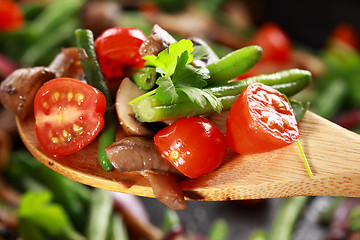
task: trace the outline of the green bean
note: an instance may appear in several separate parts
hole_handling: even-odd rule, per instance
[[[235,82],[204,88],[207,91],[218,97],[223,106],[223,110],[229,110],[241,92],[251,83],[258,82],[271,86],[288,96],[292,96],[300,91],[311,83],[311,73],[305,70],[291,69],[271,74],[261,75]],[[144,122],[153,122],[189,116],[214,113],[215,112],[211,105],[207,104],[203,107],[202,107],[196,103],[192,102],[184,95],[179,95],[178,101],[173,104],[165,105],[158,101],[154,95],[143,98],[133,104],[134,111],[138,120]]]
[[[100,164],[104,170],[109,171],[113,170],[113,166],[112,165],[108,159],[106,154],[105,147],[106,147],[114,142],[116,137],[116,126],[117,122],[115,113],[113,107],[108,107],[105,113],[105,123],[102,131],[100,135],[99,136],[98,146],[97,150],[98,160]]]
[[[107,240],[108,227],[110,222],[111,216],[113,209],[113,199],[111,195],[107,190],[99,189],[94,189],[91,196],[90,213],[89,220],[86,233],[87,239],[92,240]]]
[[[49,31],[45,37],[41,38],[24,51],[22,56],[19,61],[22,65],[29,66],[35,65],[36,63],[43,62],[48,62],[52,60],[53,56],[49,56],[48,52],[60,45],[65,41],[73,37],[73,29],[78,26],[78,19],[70,19],[58,27],[56,31]],[[50,59],[44,59],[48,57]]]
[[[347,84],[344,79],[340,78],[329,82],[322,90],[313,103],[312,111],[321,116],[325,118],[330,118],[334,116],[336,112],[340,109],[344,100],[348,93],[348,89]]]
[[[237,50],[230,53],[222,58],[218,61],[208,65],[207,67],[210,72],[211,77],[207,80],[209,85],[222,84],[226,83],[231,80],[243,74],[252,68],[260,59],[262,55],[262,48],[258,46],[254,45],[255,46],[248,46]]]
[[[123,219],[121,215],[114,213],[112,216],[110,226],[108,239],[111,240],[128,240],[129,238],[126,226]]]
[[[140,69],[133,74],[131,78],[140,88],[145,90],[149,90],[153,88],[157,79],[157,76],[156,69],[152,67],[145,67]]]
[[[95,50],[94,43],[94,39],[93,34],[91,30],[83,29],[76,29],[75,32],[76,40],[81,62],[85,76],[87,82],[92,86],[96,88],[102,92],[105,96],[107,102],[107,106],[112,106],[112,101],[111,97],[110,92],[106,83],[99,63],[97,57]]]
[[[249,240],[267,240],[267,234],[265,230],[261,229],[256,229],[256,230],[252,232],[249,238]]]
[[[178,215],[176,211],[170,209],[166,209],[164,215],[162,222],[162,226],[161,228],[162,230],[165,234],[169,232],[173,229],[181,225],[179,216]]]
[[[20,190],[25,191],[32,190],[32,191],[48,189],[54,194],[54,200],[59,203],[61,203],[64,207],[75,227],[79,230],[84,230],[86,218],[85,220],[83,216],[86,212],[86,208],[89,203],[90,191],[87,186],[81,184],[71,180],[53,171],[42,164],[33,157],[28,151],[22,150],[17,150],[11,154],[11,159],[10,164],[5,174],[6,178],[20,187]]]
[[[105,124],[99,136],[98,151],[98,157],[99,163],[104,170],[109,171],[114,169],[107,157],[105,151],[105,147],[112,143],[115,139],[116,133],[116,125],[117,123],[115,113],[114,115],[113,103],[109,89],[105,81],[99,62],[98,62],[96,53],[95,53],[93,33],[89,30],[85,29],[77,29],[75,33],[77,44],[79,51],[81,64],[84,72],[86,80],[89,84],[98,89],[103,93],[106,99],[107,105],[107,109],[105,113]]]
[[[302,197],[293,197],[284,199],[284,203],[283,204],[276,215],[270,230],[269,236],[268,240],[290,240],[296,223],[309,198],[301,196]]]
[[[209,231],[209,232],[208,236],[210,240],[224,240],[228,239],[229,226],[227,222],[223,219],[217,219],[212,225]]]

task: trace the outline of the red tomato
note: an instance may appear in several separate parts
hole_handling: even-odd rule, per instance
[[[24,22],[24,18],[23,13],[21,9],[18,4],[13,1],[7,0],[0,0],[0,32],[3,31],[14,31],[19,29],[23,26]]]
[[[284,147],[297,140],[299,135],[296,119],[293,111],[286,98],[278,91],[270,87],[260,83],[253,83],[248,86],[240,95],[233,105],[228,115],[226,136],[229,147],[239,154],[251,154],[271,151],[280,148]]]
[[[125,75],[124,71],[128,68],[134,67],[141,68],[143,67],[145,62],[139,52],[139,49],[141,45],[147,37],[142,31],[136,28],[126,27],[115,27],[105,30],[95,41],[95,49],[98,56],[101,67],[104,75],[106,79],[119,78],[123,78]]]
[[[40,144],[45,151],[53,156],[62,157],[73,153],[81,149],[90,143],[95,138],[102,128],[104,124],[104,120],[103,116],[106,106],[106,100],[104,95],[97,89],[81,81],[69,78],[57,78],[45,83],[38,91],[35,97],[34,104],[34,113],[36,121],[35,125],[37,138]]]
[[[226,153],[227,146],[225,136],[208,120],[201,117],[189,117],[187,118],[181,118],[171,125],[159,131],[154,137],[155,143],[157,148],[162,155],[181,172],[186,176],[193,178],[199,177],[217,168],[221,163]]]
[[[331,34],[331,38],[332,36],[333,40],[337,40],[342,42],[355,49],[358,50],[360,49],[359,42],[359,37],[356,31],[352,25],[344,23],[340,23],[342,24],[337,25]]]
[[[290,61],[291,57],[292,45],[290,40],[288,36],[277,24],[269,22],[270,23],[266,23],[259,28],[252,41],[252,44],[258,45],[262,47],[263,51],[263,55],[260,61],[272,61],[284,63],[285,62]]]

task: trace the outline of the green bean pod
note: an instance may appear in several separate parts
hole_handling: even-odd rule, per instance
[[[105,147],[111,144],[115,140],[116,132],[116,125],[117,123],[115,113],[114,115],[113,103],[109,89],[106,83],[99,63],[97,57],[94,46],[94,41],[93,34],[90,30],[84,29],[77,29],[75,32],[76,39],[82,67],[85,74],[86,81],[92,86],[96,88],[102,92],[106,98],[107,108],[105,112],[105,124],[99,136],[98,149],[98,159],[101,166],[104,170],[109,171],[114,169],[112,165],[106,156]]]
[[[275,217],[269,233],[268,240],[288,240],[292,238],[293,230],[298,219],[309,199],[308,197],[301,196],[299,197],[294,197],[288,198],[284,200],[284,204],[280,207],[279,211]]]
[[[113,211],[113,199],[111,195],[107,190],[99,189],[94,189],[91,197],[89,221],[88,224],[86,234],[87,239],[92,240],[107,240],[108,229]]]
[[[229,231],[229,226],[225,219],[217,219],[212,225],[210,229],[208,234],[208,238],[211,240],[224,240],[228,239]]]
[[[145,67],[140,69],[133,74],[131,78],[141,89],[145,90],[149,90],[153,88],[157,79],[157,73],[155,68],[153,67]]]
[[[311,83],[311,73],[308,71],[296,69],[293,69],[271,74],[265,74],[238,81],[206,88],[202,89],[215,95],[221,102],[223,106],[223,111],[230,110],[232,105],[243,90],[250,84],[255,82],[259,82],[272,87],[290,97],[303,89]],[[202,107],[196,103],[192,102],[184,95],[179,95],[178,101],[172,104],[166,105],[156,99],[155,95],[151,95],[143,98],[132,105],[137,119],[143,122],[153,122],[179,118],[188,116],[210,114],[216,112],[209,103]]]
[[[231,80],[243,74],[252,68],[259,61],[262,56],[263,52],[261,46],[252,45],[254,46],[247,46],[232,52],[225,56],[219,60],[213,63],[208,65],[207,67],[210,72],[210,77],[207,81],[209,85],[222,84],[226,83]]]
[[[106,109],[105,116],[105,123],[103,128],[99,136],[98,146],[97,150],[98,160],[101,166],[104,170],[109,171],[113,170],[114,167],[108,159],[106,153],[105,148],[114,142],[116,137],[116,129],[117,121],[113,107],[109,107]]]

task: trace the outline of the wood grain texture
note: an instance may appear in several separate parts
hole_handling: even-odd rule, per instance
[[[216,170],[200,178],[181,181],[180,185],[184,192],[186,200],[215,201],[285,197],[294,196],[335,196],[360,197],[360,136],[341,127],[308,111],[299,126],[300,130],[300,141],[314,175],[313,179],[309,177],[296,143],[278,150],[261,154],[241,156],[229,150],[223,164]],[[17,120],[19,133],[28,150],[42,163],[53,170],[74,180],[90,186],[142,196],[153,197],[152,189],[147,179],[136,172],[120,173],[115,170],[110,172],[104,171],[97,162],[96,141],[82,150],[70,156],[61,158],[54,158],[43,152],[36,138],[33,117],[25,120]],[[225,131],[224,119],[226,115],[214,116],[214,122],[219,125],[222,131]],[[119,130],[119,138],[124,134]]]

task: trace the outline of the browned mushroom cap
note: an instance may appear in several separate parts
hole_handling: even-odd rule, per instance
[[[48,68],[56,74],[56,77],[67,77],[79,79],[83,73],[79,57],[79,54],[77,48],[73,47],[71,48],[65,48],[61,50],[61,51],[54,59],[50,64]]]
[[[149,170],[153,169],[173,172],[175,173],[179,173],[157,150],[152,140],[148,138],[143,137],[139,136],[129,136],[116,141],[112,144],[105,148],[106,153],[109,160],[116,170],[121,172],[132,171],[136,171]]]
[[[128,78],[122,79],[122,81],[117,92],[115,106],[119,121],[126,134],[129,135],[152,136],[154,132],[145,127],[144,123],[139,122],[135,119],[135,115],[132,107],[129,102],[139,96],[145,93],[147,91],[142,90],[133,82]]]
[[[0,90],[0,97],[1,101],[5,108],[13,112],[20,118],[24,118],[33,112],[33,103],[36,93],[43,83],[54,78],[56,74],[45,67],[34,67],[32,68],[22,68],[15,71],[10,75],[1,83]]]
[[[144,56],[145,55],[153,55],[157,56],[160,52],[167,48],[172,43],[176,42],[176,40],[166,31],[159,26],[159,25],[155,24],[153,27],[152,31],[148,38],[144,41],[139,50],[140,54]]]

